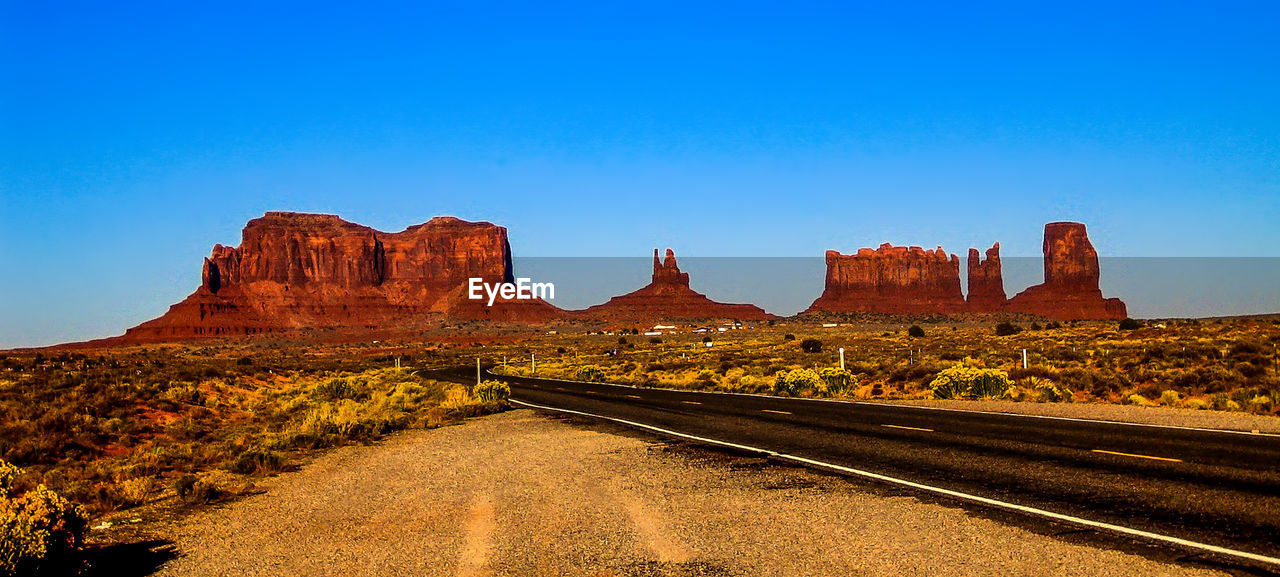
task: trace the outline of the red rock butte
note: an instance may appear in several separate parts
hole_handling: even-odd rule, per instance
[[[437,217],[398,233],[387,233],[346,221],[334,215],[270,212],[246,224],[239,247],[216,246],[204,261],[201,287],[162,316],[133,328],[117,340],[124,343],[169,341],[201,337],[248,335],[292,329],[326,327],[375,328],[408,324],[439,317],[543,322],[565,312],[541,300],[499,301],[491,307],[465,297],[468,278],[477,277],[488,283],[509,282],[514,278],[506,229],[487,222],[469,222],[451,217]]]
[[[661,320],[676,321],[715,319],[760,320],[774,317],[762,309],[750,304],[728,304],[716,302],[690,288],[689,274],[680,271],[673,251],[667,248],[664,259],[660,260],[658,250],[654,249],[652,282],[648,285],[630,293],[612,298],[608,302],[590,307],[576,314],[582,317],[617,322],[648,322]]]
[[[1096,251],[1088,239],[1084,223],[1057,222],[1046,225],[1043,248],[1045,282],[1028,288],[1011,299],[1004,292],[998,242],[985,252],[985,261],[975,249],[969,249],[967,268],[969,292],[967,299],[961,292],[958,257],[948,254],[940,247],[934,250],[884,244],[874,250],[865,247],[851,256],[832,251],[826,253],[827,272],[824,293],[804,312],[865,312],[889,314],[935,314],[1019,312],[1060,320],[1120,319],[1127,316],[1126,305],[1118,299],[1103,297],[1099,285],[1099,265]]]

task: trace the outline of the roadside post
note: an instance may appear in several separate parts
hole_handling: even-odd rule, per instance
[[[844,371],[845,367],[844,348],[840,346],[839,351],[839,359],[840,369]]]
[[[1027,349],[1024,348],[1022,351],[1022,367],[1024,370],[1028,368],[1028,360]]]
[[[535,355],[531,353],[531,373],[536,373],[536,364]]]
[[[478,386],[481,382],[481,361],[479,357],[477,357],[476,368],[476,383]]]

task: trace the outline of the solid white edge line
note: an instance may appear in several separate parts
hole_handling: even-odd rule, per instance
[[[786,401],[839,403],[859,405],[897,407],[902,408],[1016,417],[1129,426],[1242,435],[1256,437],[1271,437],[1280,438],[1280,433],[1254,433],[1250,431],[1142,423],[1045,415],[1040,415],[994,411],[987,411],[894,403],[811,398],[783,397],[753,393],[738,393],[719,391],[697,391],[655,387],[640,387],[615,383],[582,381],[541,377],[525,377],[517,375],[505,375],[486,370],[489,375],[496,377],[530,378],[539,380],[581,384],[598,385],[641,390],[666,391],[696,395],[723,395],[757,397]]]
[[[512,403],[531,408],[578,415],[615,422],[668,435],[741,450],[763,454],[776,458],[841,472],[954,498],[1035,516],[1044,517],[1074,524],[1166,543],[1188,548],[1280,566],[1280,558],[1262,555],[1106,523],[983,497],[835,464],[746,445],[688,434],[628,420],[579,411],[539,405],[511,399]]]

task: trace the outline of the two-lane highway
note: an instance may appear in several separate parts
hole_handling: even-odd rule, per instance
[[[1273,569],[1280,567],[1280,467],[1280,436],[892,405],[637,388],[605,384],[499,376],[512,386],[512,401],[535,408],[573,412],[705,442],[767,452],[784,459],[978,503],[1161,542],[1204,554],[1245,559]]]

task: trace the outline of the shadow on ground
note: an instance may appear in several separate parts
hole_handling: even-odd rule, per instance
[[[179,556],[173,541],[154,539],[135,542],[87,547],[83,553],[85,568],[81,574],[82,577],[104,577],[108,576],[133,577],[140,577],[153,574],[163,565]]]

